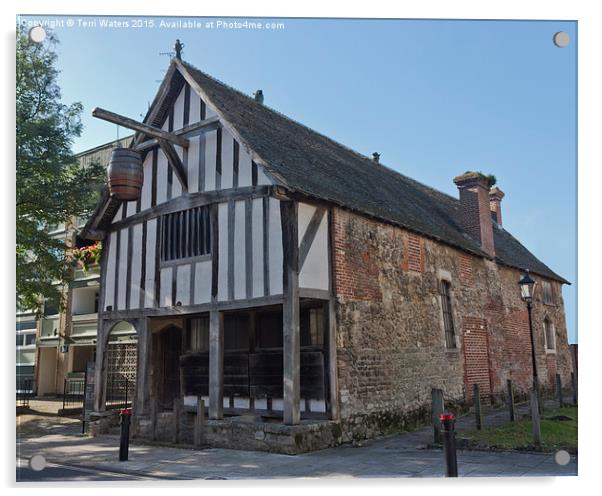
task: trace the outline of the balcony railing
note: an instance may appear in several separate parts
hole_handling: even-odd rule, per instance
[[[58,315],[54,318],[46,318],[42,319],[41,332],[40,338],[45,338],[58,337],[59,319]]]
[[[88,271],[84,271],[83,267],[76,267],[74,273],[74,280],[83,280],[92,279],[100,277],[100,263],[90,267]]]

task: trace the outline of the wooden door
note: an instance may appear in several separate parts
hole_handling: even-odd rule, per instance
[[[162,396],[161,401],[164,409],[173,409],[173,404],[175,399],[180,397],[180,366],[179,362],[182,346],[182,334],[180,329],[175,327],[164,330],[161,335],[162,361]]]

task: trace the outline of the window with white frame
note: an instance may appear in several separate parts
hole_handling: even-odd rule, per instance
[[[456,348],[455,330],[453,318],[451,295],[451,286],[450,281],[442,280],[440,284],[440,288],[442,308],[445,335],[446,347],[450,349]]]
[[[543,300],[545,304],[552,304],[554,303],[552,286],[551,282],[547,281],[543,281],[542,288],[543,286]]]
[[[546,351],[555,351],[555,333],[554,326],[551,320],[547,317],[546,317],[543,324],[544,326],[544,335],[546,347]]]

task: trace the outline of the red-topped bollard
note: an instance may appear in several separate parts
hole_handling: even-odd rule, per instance
[[[440,415],[440,421],[442,425],[442,433],[446,466],[446,477],[458,477],[455,436],[455,416],[451,413],[446,412]]]
[[[119,457],[119,461],[128,461],[129,443],[129,433],[131,414],[131,409],[124,409],[120,411],[120,440]]]

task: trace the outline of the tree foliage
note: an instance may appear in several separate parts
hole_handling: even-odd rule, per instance
[[[19,28],[17,32],[16,53],[16,228],[17,308],[39,310],[41,297],[50,298],[55,303],[61,303],[60,286],[69,275],[69,266],[66,256],[66,239],[58,239],[49,234],[49,226],[65,223],[75,216],[81,217],[88,215],[95,203],[97,190],[104,172],[98,164],[84,168],[80,166],[71,149],[74,138],[80,136],[82,129],[80,117],[83,107],[81,103],[63,104],[57,80],[59,72],[56,68],[57,57],[55,49],[58,42],[51,33],[42,44],[30,40],[24,29]]]

